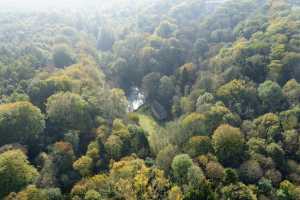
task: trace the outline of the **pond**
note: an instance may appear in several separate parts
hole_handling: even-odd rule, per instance
[[[129,106],[128,110],[131,112],[135,111],[139,108],[144,104],[145,100],[144,96],[138,87],[132,87],[130,90],[129,94],[127,98],[128,98]]]

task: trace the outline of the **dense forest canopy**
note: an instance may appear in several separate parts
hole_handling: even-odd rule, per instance
[[[7,200],[199,200],[300,200],[300,0],[124,0],[102,1],[65,0],[41,1],[1,0],[0,5],[0,199]]]

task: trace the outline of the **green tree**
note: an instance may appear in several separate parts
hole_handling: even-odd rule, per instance
[[[155,33],[159,36],[164,38],[168,38],[172,36],[172,35],[176,30],[177,29],[176,25],[171,23],[168,21],[164,21],[162,22],[161,22],[159,26],[156,28]]]
[[[276,164],[277,167],[282,170],[286,170],[286,166],[285,153],[281,146],[276,143],[270,143],[267,147],[266,149],[269,156],[273,159]]]
[[[181,200],[183,199],[183,195],[181,190],[180,187],[176,186],[174,186],[169,190],[168,199],[169,200]]]
[[[175,84],[173,80],[169,77],[167,76],[163,76],[160,80],[160,84],[158,89],[158,93],[160,102],[164,107],[169,108],[172,103],[173,97],[175,93]]]
[[[71,65],[75,63],[75,61],[73,53],[71,49],[68,45],[64,44],[59,44],[55,46],[54,45],[53,52],[53,59],[52,57],[55,66],[59,68],[66,67]]]
[[[44,80],[33,80],[28,89],[28,93],[32,102],[41,108],[44,108],[44,103],[46,102],[47,98],[54,94],[58,92],[65,92],[73,90],[71,89],[77,84],[68,77],[64,76],[53,76],[55,77],[51,77]]]
[[[245,183],[256,183],[263,175],[263,170],[258,162],[254,160],[248,160],[241,164],[240,169],[239,167],[239,171],[240,179]]]
[[[93,162],[92,158],[91,158],[87,156],[83,156],[78,159],[78,160],[73,163],[73,168],[79,172],[83,177],[90,175],[92,172]]]
[[[209,111],[214,104],[215,104],[215,100],[214,96],[210,93],[207,92],[203,94],[198,97],[196,104],[196,108],[197,112],[204,112]]]
[[[291,79],[285,84],[283,88],[283,92],[286,97],[287,98],[290,105],[293,106],[298,105],[300,102],[300,85],[295,79]]]
[[[37,138],[39,134],[43,132],[45,125],[44,117],[39,109],[28,102],[15,102],[17,103],[4,104],[0,105],[0,144],[2,145],[12,143],[23,143],[27,144],[29,142],[33,139]]]
[[[245,148],[244,139],[240,131],[240,129],[232,127],[233,126],[227,125],[220,125],[215,131],[212,137],[212,141],[213,147],[220,162],[226,166],[237,166],[244,158],[245,152]]]
[[[206,118],[206,116],[202,114],[198,113],[191,113],[182,120],[182,126],[184,130],[188,136],[196,135],[200,135],[204,136],[209,135],[209,133],[207,129]]]
[[[124,146],[123,142],[119,136],[115,135],[111,135],[107,140],[105,144],[105,149],[109,157],[110,158],[116,160],[120,159],[122,156],[124,152]]]
[[[193,48],[193,56],[198,60],[200,58],[204,57],[204,55],[208,52],[209,48],[208,43],[205,39],[201,38],[202,39],[199,39],[194,43]]]
[[[170,170],[173,159],[176,155],[178,151],[178,149],[174,146],[171,144],[169,144],[161,150],[159,152],[156,157],[156,163],[160,169],[165,170],[163,171],[168,172]]]
[[[206,154],[212,151],[212,147],[210,138],[206,136],[194,136],[189,139],[189,140],[185,145],[184,149],[186,153],[187,153],[192,157],[198,156],[202,154]]]
[[[223,187],[222,190],[222,195],[224,199],[245,200],[257,200],[257,198],[256,196],[250,188],[242,183],[238,183],[236,184],[232,184],[228,186]]]
[[[264,107],[268,110],[275,111],[280,110],[285,107],[285,100],[281,87],[275,82],[269,80],[259,85],[258,90],[258,95],[262,102]]]
[[[206,166],[206,173],[207,177],[211,179],[215,184],[219,183],[224,177],[224,170],[223,166],[219,163],[214,161],[209,161]]]
[[[173,173],[177,181],[182,184],[187,182],[189,168],[193,165],[193,162],[191,158],[186,154],[180,154],[176,156],[175,156],[172,162],[171,168],[172,166]]]
[[[256,127],[256,131],[257,131],[259,137],[264,139],[269,142],[275,141],[279,139],[280,139],[280,134],[281,130],[279,117],[275,114],[271,113],[268,113],[261,116],[254,120],[254,123]]]
[[[76,158],[73,149],[72,145],[69,143],[60,141],[53,144],[50,148],[50,156],[54,166],[55,177],[57,181],[58,187],[63,191],[68,191],[71,187],[77,180],[78,176],[77,178],[75,171],[73,170],[73,166],[72,166]]]
[[[143,78],[142,85],[143,91],[145,95],[147,101],[151,102],[154,100],[156,100],[159,92],[159,89],[161,76],[159,73],[155,72],[151,73],[150,73]]]
[[[279,188],[276,193],[277,198],[280,200],[294,200],[298,199],[300,195],[299,193],[300,192],[296,190],[296,186],[287,180],[281,182]]]
[[[115,36],[112,30],[106,26],[107,27],[103,26],[105,27],[100,28],[99,33],[97,37],[97,48],[103,51],[107,51],[111,50],[113,45],[115,41]]]
[[[28,185],[34,183],[38,176],[39,175],[37,171],[34,167],[30,165],[25,154],[22,151],[18,150],[10,150],[0,154],[0,197],[2,198],[10,192],[17,192]]]
[[[38,188],[34,185],[30,185],[21,191],[16,194],[14,193],[12,193],[5,198],[7,200],[39,200],[43,199],[48,200],[62,200],[63,198],[63,196],[58,188],[50,188],[44,189]]]
[[[223,182],[225,185],[234,184],[238,182],[239,180],[238,174],[237,173],[235,169],[230,168],[226,168],[224,171],[224,175]]]
[[[80,95],[68,92],[64,93],[58,93],[49,97],[46,105],[47,117],[57,128],[65,130],[71,129],[78,130],[86,130],[91,127],[92,121],[90,113],[88,104]]]
[[[84,200],[101,200],[102,199],[101,196],[97,191],[93,190],[89,190],[85,195]]]
[[[196,165],[192,165],[188,170],[187,179],[188,177],[189,186],[192,187],[197,187],[205,181],[205,177],[203,172],[201,168]]]
[[[217,91],[217,95],[225,104],[228,107],[233,111],[237,113],[242,117],[252,117],[258,109],[258,100],[255,87],[245,81],[241,80],[232,80],[232,81],[220,87]]]
[[[257,186],[259,193],[266,195],[268,195],[272,192],[273,188],[272,181],[268,179],[264,178],[263,178],[258,182]]]

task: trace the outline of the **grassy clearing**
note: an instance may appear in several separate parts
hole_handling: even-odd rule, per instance
[[[138,114],[139,116],[139,123],[142,128],[148,133],[148,139],[152,153],[155,155],[159,152],[159,150],[165,146],[166,144],[163,143],[167,140],[163,140],[162,137],[164,137],[163,131],[164,133],[164,128],[159,125],[151,116],[143,114]]]
[[[156,134],[156,133],[160,127],[156,121],[151,117],[143,114],[139,114],[139,122],[141,126],[144,130],[148,132],[149,136],[154,135],[152,134]]]

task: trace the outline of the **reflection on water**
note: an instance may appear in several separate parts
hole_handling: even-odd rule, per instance
[[[130,112],[137,110],[138,108],[144,104],[144,96],[141,92],[139,88],[135,87],[133,87],[132,89],[131,87],[129,94],[127,98],[128,98],[129,104],[129,108],[128,108]]]

